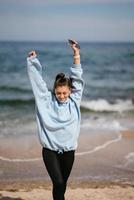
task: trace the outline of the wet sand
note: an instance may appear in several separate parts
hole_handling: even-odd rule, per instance
[[[134,180],[134,131],[124,131],[120,133],[115,133],[111,132],[107,133],[99,132],[100,133],[95,132],[91,134],[82,133],[79,138],[79,144],[76,153],[75,161],[71,175],[71,180],[95,180],[101,181],[106,180],[118,182],[118,181],[129,182],[133,182]],[[32,136],[15,137],[11,137],[1,139],[0,150],[0,180],[17,179],[25,180],[26,179],[32,180],[35,179],[48,180],[49,178],[43,163],[41,156],[41,152],[42,150],[38,140],[37,135],[30,135]]]
[[[100,199],[104,200],[123,199],[123,200],[134,199],[134,131],[129,130],[118,133],[99,133],[95,132],[92,134],[88,134],[85,132],[80,135],[78,148],[76,154],[75,162],[68,183],[68,188],[66,194],[66,200],[82,199],[87,200],[92,199],[96,200]],[[22,138],[3,138],[0,143],[0,180],[0,199],[5,200],[23,200],[30,200],[35,199],[44,200],[52,199],[51,192],[52,186],[46,170],[42,161],[41,154],[41,147],[35,134],[30,136],[25,136]]]

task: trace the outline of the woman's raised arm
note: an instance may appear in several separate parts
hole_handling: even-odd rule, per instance
[[[42,74],[42,67],[38,59],[37,60],[37,55],[35,51],[33,51],[28,54],[27,63],[27,65],[28,73],[32,88],[35,98],[36,102],[40,103],[41,100],[46,99],[49,95],[50,97],[50,91],[49,93],[48,89],[46,85],[46,83],[43,79]]]
[[[75,40],[71,40],[74,41],[70,45],[72,49],[74,54],[73,57],[73,61],[74,65],[71,68],[71,73],[70,77],[72,80],[72,95],[71,93],[72,98],[76,100],[78,104],[79,103],[80,104],[82,96],[84,84],[84,82],[82,78],[83,71],[81,66],[80,59],[80,49],[78,44]]]

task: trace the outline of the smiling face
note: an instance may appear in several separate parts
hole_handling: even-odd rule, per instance
[[[57,99],[61,102],[65,102],[67,100],[71,93],[71,89],[67,86],[57,86],[55,89],[55,94]]]

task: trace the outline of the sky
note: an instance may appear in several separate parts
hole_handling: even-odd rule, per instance
[[[27,41],[63,41],[68,38],[72,38],[81,41],[117,41],[134,42],[134,0],[0,0],[0,40]]]

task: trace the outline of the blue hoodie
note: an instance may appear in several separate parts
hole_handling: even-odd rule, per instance
[[[59,152],[74,150],[77,148],[77,140],[79,135],[80,129],[80,122],[81,118],[80,109],[80,105],[83,89],[82,71],[81,64],[74,64],[71,68],[71,73],[70,77],[72,78],[72,84],[73,88],[70,97],[64,102],[59,102],[53,92],[49,91],[46,85],[46,83],[43,79],[42,74],[42,67],[38,59],[34,56],[27,59],[28,74],[31,84],[35,99],[36,109],[36,116],[38,127],[38,133],[41,144],[43,147]]]

